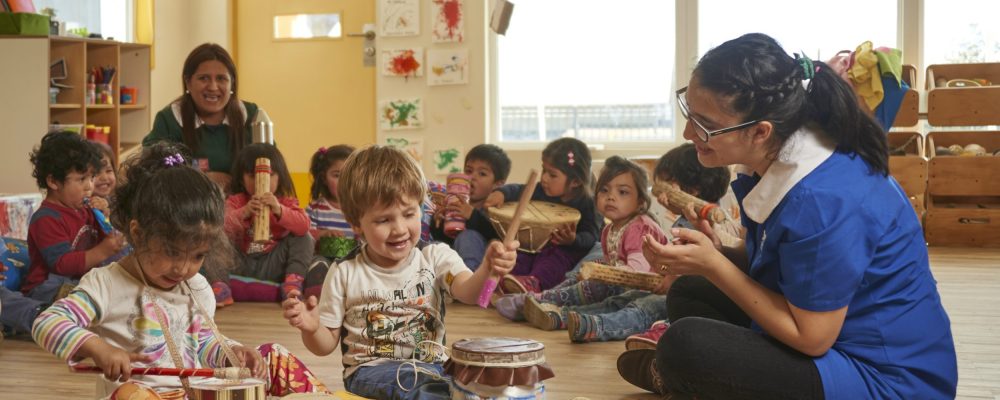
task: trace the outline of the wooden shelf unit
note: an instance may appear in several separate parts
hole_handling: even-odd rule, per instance
[[[0,100],[0,120],[7,122],[7,137],[18,136],[17,140],[4,146],[0,153],[5,159],[15,160],[16,168],[7,169],[6,177],[0,178],[0,192],[33,192],[38,189],[31,175],[31,165],[27,161],[27,156],[53,124],[85,126],[91,124],[110,127],[109,144],[118,158],[121,142],[139,142],[149,132],[152,123],[151,114],[148,106],[151,86],[150,63],[151,53],[149,45],[100,40],[51,36],[0,36],[0,54],[7,56],[0,65],[0,81],[14,100]],[[87,80],[88,72],[94,68],[113,66],[117,71],[111,82],[113,104],[86,104]],[[60,59],[66,60],[67,78],[59,82],[70,87],[60,89],[54,104],[48,103],[49,65]],[[137,87],[136,104],[120,105],[120,90],[122,86]]]
[[[922,224],[926,208],[926,203],[928,163],[925,147],[925,138],[920,132],[888,132],[888,140],[890,149],[903,147],[904,155],[889,155],[889,172],[898,182],[911,202],[918,217]]]

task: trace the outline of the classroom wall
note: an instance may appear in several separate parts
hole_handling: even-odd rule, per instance
[[[178,97],[183,91],[181,75],[184,61],[191,50],[198,45],[205,42],[216,42],[231,51],[231,32],[230,1],[171,0],[155,2],[154,25],[154,64],[151,74],[151,114],[153,115]]]

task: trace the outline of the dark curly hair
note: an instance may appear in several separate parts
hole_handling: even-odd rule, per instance
[[[310,191],[311,200],[316,200],[322,198],[332,199],[336,201],[337,197],[336,193],[332,193],[325,183],[325,176],[329,168],[338,161],[346,160],[354,151],[354,147],[347,145],[336,145],[329,147],[324,147],[316,151],[311,159],[310,166],[310,173],[313,180]]]
[[[731,175],[728,168],[724,167],[706,168],[698,161],[696,147],[691,143],[686,143],[669,151],[660,158],[654,170],[654,175],[658,180],[668,182],[676,182],[682,191],[692,194],[708,202],[716,203],[726,194],[731,179]]]
[[[79,134],[69,131],[55,131],[48,133],[43,137],[39,146],[29,153],[29,159],[33,166],[32,176],[36,179],[36,183],[40,189],[48,189],[47,178],[52,177],[55,181],[64,182],[68,174],[72,172],[85,173],[94,173],[102,167],[102,154],[95,144],[86,140]]]
[[[150,240],[156,239],[166,245],[180,249],[192,248],[206,243],[210,243],[210,253],[206,263],[218,267],[232,265],[234,253],[223,231],[224,213],[224,199],[221,190],[206,175],[189,163],[168,163],[166,158],[179,156],[188,161],[193,160],[189,151],[184,145],[165,142],[160,142],[143,149],[141,153],[133,156],[125,162],[122,182],[115,191],[116,202],[113,206],[110,218],[112,226],[123,233],[139,254],[148,248]],[[142,233],[140,237],[135,237],[129,228],[132,221],[136,221]]]
[[[494,181],[506,181],[511,168],[511,160],[503,149],[496,145],[492,144],[481,144],[472,148],[465,156],[465,163],[476,160],[489,164],[494,176]]]
[[[573,197],[584,196],[589,199],[593,199],[594,183],[594,178],[591,170],[592,160],[590,152],[586,145],[578,139],[566,137],[555,140],[549,143],[542,152],[542,160],[554,166],[567,176],[567,183],[576,180],[580,184]],[[572,164],[570,161],[572,155]]]
[[[645,169],[637,164],[620,156],[615,155],[606,160],[597,181],[596,186],[598,192],[611,181],[618,176],[624,174],[630,174],[636,187],[639,203],[636,215],[641,214],[648,214],[651,203],[651,198],[647,189],[649,188],[649,181]]]
[[[776,139],[774,153],[795,132],[804,125],[813,125],[835,143],[840,151],[858,154],[874,172],[888,175],[888,147],[886,134],[880,125],[863,110],[850,86],[827,65],[818,61],[812,61],[814,72],[806,90],[802,83],[806,76],[806,71],[797,58],[790,57],[772,37],[759,33],[751,33],[726,42],[706,53],[698,63],[693,73],[693,79],[709,90],[726,98],[731,111],[743,115],[745,121],[758,120],[773,123]]]
[[[278,176],[278,185],[273,195],[279,197],[288,197],[297,198],[293,182],[284,158],[276,146],[264,143],[256,143],[245,146],[237,156],[232,165],[231,180],[229,193],[236,194],[248,192],[244,186],[243,177],[246,173],[254,174],[257,159],[263,157],[269,159],[272,172]]]

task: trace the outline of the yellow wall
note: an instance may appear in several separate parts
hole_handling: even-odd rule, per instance
[[[333,40],[289,41],[276,42],[272,39],[273,15],[299,13],[340,12],[344,33],[360,32],[363,24],[374,22],[374,0],[349,0],[333,2],[326,0],[239,0],[235,4],[237,62],[241,76],[241,97],[257,103],[267,111],[274,123],[275,138],[293,174],[307,174],[311,155],[320,147],[341,144],[363,146],[374,142],[374,68],[361,66],[362,40],[348,37]],[[308,177],[297,175],[295,183],[303,201],[308,200]]]

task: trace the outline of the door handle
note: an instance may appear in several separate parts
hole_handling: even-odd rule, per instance
[[[352,37],[362,37],[366,39],[364,40],[374,40],[376,36],[376,35],[375,31],[371,30],[360,33],[351,33],[347,34],[347,36]]]

